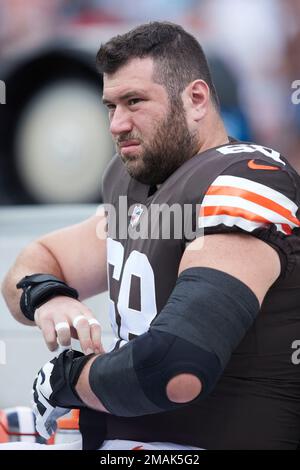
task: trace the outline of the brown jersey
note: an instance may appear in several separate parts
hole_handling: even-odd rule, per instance
[[[136,336],[147,331],[151,322],[162,310],[176,282],[180,260],[188,243],[202,231],[206,234],[223,233],[245,233],[256,237],[271,245],[278,253],[281,263],[281,274],[266,295],[257,319],[234,352],[219,382],[209,397],[175,411],[140,417],[124,418],[108,415],[107,420],[108,429],[106,438],[135,439],[147,441],[165,441],[194,445],[208,449],[273,448],[296,449],[300,436],[300,367],[295,359],[295,341],[300,340],[300,245],[298,216],[300,181],[298,174],[277,151],[249,143],[232,142],[199,154],[183,164],[156,190],[131,178],[119,158],[115,156],[106,172],[103,184],[104,202],[116,207],[116,227],[111,227],[113,219],[109,218],[108,263],[111,322],[116,338],[114,347],[118,348]],[[184,222],[175,235],[180,215],[173,224],[169,237],[157,236],[161,231],[161,217],[150,219],[151,206],[164,204],[168,207],[175,205],[185,215],[185,205],[191,212],[187,219],[192,229],[187,237]],[[129,235],[148,221],[155,236],[133,237]],[[128,215],[124,204],[120,206],[120,197],[130,210]]]

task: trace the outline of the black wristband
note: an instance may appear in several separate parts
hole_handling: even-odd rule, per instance
[[[20,280],[16,286],[18,289],[22,287],[23,291],[20,301],[20,308],[25,317],[34,322],[34,314],[36,309],[54,297],[62,295],[77,299],[79,296],[77,290],[69,286],[63,281],[50,274],[32,274],[34,275],[26,276]]]
[[[86,364],[95,354],[93,353],[86,356],[82,352],[71,350],[66,350],[61,353],[54,361],[55,366],[51,375],[50,381],[53,392],[50,397],[51,405],[69,408],[79,408],[86,407],[76,391],[76,384],[83,369]]]

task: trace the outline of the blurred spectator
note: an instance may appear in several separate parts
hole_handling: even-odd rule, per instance
[[[283,36],[280,26],[280,12],[278,0],[253,0],[246,2],[242,0],[211,0],[204,2],[201,6],[199,14],[204,15],[207,28],[207,34],[218,52],[230,66],[238,78],[238,92],[243,108],[248,114],[256,139],[262,143],[272,146],[277,144],[277,137],[282,121],[281,111],[283,106],[282,101],[281,84],[279,72],[283,50]]]

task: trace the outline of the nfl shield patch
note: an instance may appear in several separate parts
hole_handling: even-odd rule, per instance
[[[134,207],[131,217],[130,221],[130,225],[133,227],[135,227],[138,223],[141,216],[143,212],[143,209],[141,205],[138,205]]]

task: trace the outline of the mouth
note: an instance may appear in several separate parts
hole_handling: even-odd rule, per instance
[[[128,141],[123,141],[119,143],[119,147],[123,154],[125,153],[129,153],[132,151],[136,150],[140,145],[139,141],[135,140],[126,140]]]

